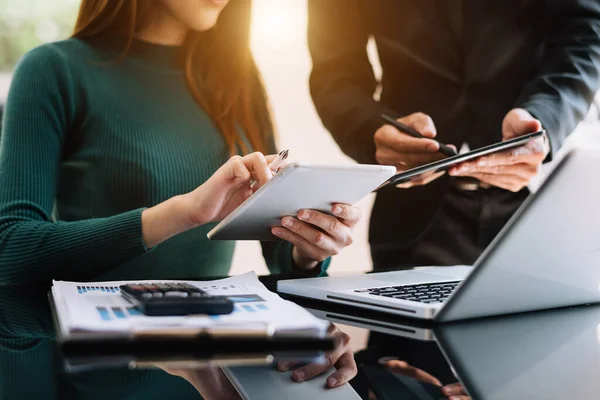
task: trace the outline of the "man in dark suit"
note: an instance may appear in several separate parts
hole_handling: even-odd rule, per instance
[[[545,128],[548,134],[545,140],[535,141],[519,149],[465,164],[443,175],[434,175],[401,188],[389,187],[378,193],[372,214],[369,237],[375,269],[397,268],[413,265],[472,264],[528,195],[527,186],[545,159],[549,161],[586,113],[600,85],[600,0],[309,0],[309,44],[314,66],[310,80],[311,94],[320,117],[343,151],[358,162],[390,164],[404,170],[441,158],[436,141],[476,148]],[[369,37],[374,37],[383,71],[380,101],[373,98],[377,84],[365,50]],[[415,139],[381,123],[378,116],[383,112],[390,113],[431,139]]]

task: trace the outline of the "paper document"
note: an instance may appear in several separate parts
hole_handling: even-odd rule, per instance
[[[246,334],[273,336],[293,335],[319,338],[325,337],[328,323],[318,319],[298,305],[284,299],[266,289],[253,272],[242,275],[214,281],[149,280],[139,281],[80,282],[53,281],[52,293],[60,332],[61,340],[88,339],[92,337],[132,337],[145,334],[166,333],[175,335],[188,333],[195,334],[203,332],[216,335],[233,334],[240,336]],[[200,315],[156,317],[146,316],[138,310],[121,295],[118,286],[134,282],[143,283],[184,282],[196,286],[212,295],[227,296],[234,304],[234,312],[226,315]]]

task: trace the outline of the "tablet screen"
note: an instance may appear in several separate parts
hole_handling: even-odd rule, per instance
[[[400,184],[415,179],[420,179],[422,175],[434,173],[446,170],[452,166],[472,159],[486,155],[495,153],[524,145],[531,140],[542,136],[546,131],[540,131],[521,136],[474,150],[467,153],[461,154],[418,167],[396,174],[387,181],[385,185],[390,184]]]

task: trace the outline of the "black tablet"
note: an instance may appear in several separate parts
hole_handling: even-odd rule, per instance
[[[479,157],[525,145],[528,142],[544,135],[545,131],[540,131],[528,134],[487,146],[462,154],[447,158],[415,168],[396,174],[380,187],[386,186],[388,184],[398,184],[406,182],[428,172],[438,172],[446,170],[452,166]]]

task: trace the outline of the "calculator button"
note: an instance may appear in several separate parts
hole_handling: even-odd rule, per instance
[[[157,298],[161,298],[163,297],[163,293],[159,292],[156,292],[152,294],[152,297]]]
[[[178,285],[183,289],[191,290],[196,289],[196,287],[192,285],[186,283],[182,283]]]
[[[204,297],[204,294],[201,292],[195,292],[195,291],[190,293],[190,297],[198,298],[200,297]]]
[[[178,290],[185,289],[185,285],[180,283],[174,283],[170,284],[171,288],[174,289]]]
[[[147,299],[152,298],[152,294],[150,293],[143,293],[141,296],[142,298]]]
[[[188,293],[187,292],[171,291],[164,293],[165,298],[166,297],[188,297]]]

